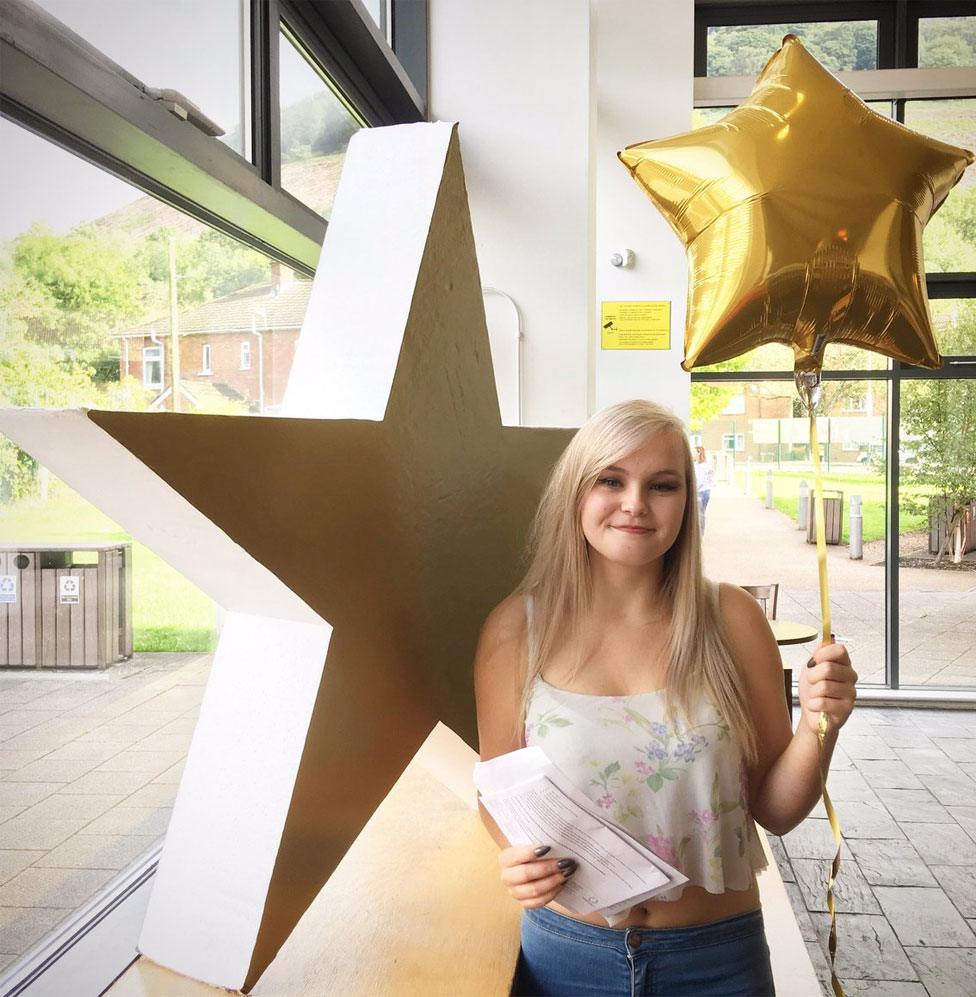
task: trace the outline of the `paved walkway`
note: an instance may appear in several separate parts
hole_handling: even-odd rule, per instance
[[[738,584],[780,583],[777,617],[819,626],[820,612],[816,546],[805,542],[805,532],[797,529],[794,521],[779,511],[766,509],[759,499],[746,497],[721,483],[713,493],[707,512],[703,548],[706,574],[713,578]],[[976,572],[911,568],[900,569],[900,685],[975,687],[976,679]],[[847,546],[828,546],[828,573],[833,628],[838,637],[845,638],[862,683],[885,684],[884,596],[885,567],[862,560],[851,560]],[[797,667],[809,656],[803,646],[783,648],[784,661]]]

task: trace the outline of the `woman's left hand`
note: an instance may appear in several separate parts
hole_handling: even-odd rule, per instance
[[[801,669],[798,679],[798,692],[802,715],[801,722],[806,724],[816,734],[819,730],[819,719],[821,711],[827,714],[828,731],[836,731],[846,722],[852,711],[856,697],[855,687],[858,677],[851,664],[846,647],[838,642],[817,648],[807,665]]]

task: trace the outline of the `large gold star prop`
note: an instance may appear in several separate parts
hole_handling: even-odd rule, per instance
[[[914,132],[873,111],[823,67],[790,34],[762,72],[749,99],[716,123],[683,135],[632,145],[618,155],[688,249],[689,297],[683,366],[687,370],[732,358],[766,342],[777,341],[794,347],[796,371],[819,371],[828,343],[847,343],[929,368],[942,365],[928,316],[921,230],[974,158],[971,153]]]
[[[332,418],[257,418],[103,412],[1,412],[0,428],[213,596],[229,612],[177,799],[140,948],[155,961],[228,988],[252,986],[439,719],[477,748],[471,665],[480,626],[488,611],[519,581],[520,555],[544,479],[572,431],[501,426],[457,137],[449,125],[417,125],[360,133],[350,148],[289,388],[292,410],[332,413]],[[342,410],[358,415],[377,401],[382,420],[334,418]]]

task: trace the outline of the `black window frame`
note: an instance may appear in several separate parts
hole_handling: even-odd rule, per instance
[[[222,231],[308,276],[314,273],[327,225],[320,216],[281,188],[278,65],[281,22],[300,40],[303,50],[368,126],[425,121],[427,103],[359,0],[250,0],[251,161],[172,113],[147,95],[140,81],[31,0],[4,0],[0,7],[0,114],[212,227]],[[400,36],[412,70],[426,84],[427,0],[412,0],[395,8],[394,39]]]

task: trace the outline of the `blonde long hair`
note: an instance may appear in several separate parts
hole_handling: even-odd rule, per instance
[[[756,738],[739,671],[730,651],[719,614],[717,598],[712,598],[702,568],[694,468],[683,424],[668,408],[646,400],[633,400],[612,405],[590,418],[576,433],[551,472],[537,510],[527,550],[529,568],[515,592],[532,594],[534,608],[534,640],[521,692],[517,728],[524,723],[534,680],[544,669],[560,637],[568,634],[577,650],[574,676],[582,665],[579,626],[593,604],[587,540],[583,535],[580,516],[582,502],[604,469],[640,449],[649,437],[660,432],[670,432],[681,441],[687,498],[678,537],[664,556],[663,592],[670,614],[665,700],[667,720],[672,721],[678,713],[689,721],[698,698],[705,692],[728,723],[733,738],[749,765],[757,758]]]

